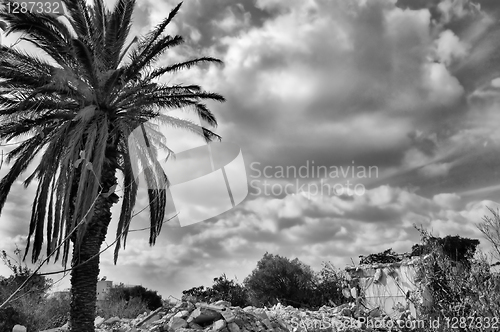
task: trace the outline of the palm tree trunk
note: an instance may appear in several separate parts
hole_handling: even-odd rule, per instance
[[[111,206],[119,200],[117,195],[113,194],[108,197],[99,196],[96,201],[94,209],[94,214],[89,224],[85,235],[81,244],[79,253],[73,252],[72,266],[77,266],[82,263],[97,255],[96,257],[79,267],[74,268],[71,273],[71,295],[70,318],[70,331],[75,332],[95,332],[94,321],[96,313],[96,305],[97,297],[96,293],[98,278],[100,270],[99,267],[100,259],[98,254],[105,239],[108,227],[111,220]],[[115,184],[117,180],[115,175],[116,169],[108,166],[103,169],[101,184],[103,185],[103,192],[108,192],[110,187]]]

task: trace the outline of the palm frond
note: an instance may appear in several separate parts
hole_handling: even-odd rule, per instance
[[[167,73],[172,73],[184,69],[188,69],[196,65],[203,63],[211,63],[224,64],[221,60],[215,58],[209,57],[202,57],[200,58],[191,60],[167,66],[156,69],[149,75],[147,79],[151,80],[159,77]]]

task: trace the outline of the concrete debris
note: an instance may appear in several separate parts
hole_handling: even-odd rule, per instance
[[[180,301],[172,308],[162,307],[148,314],[144,313],[133,319],[121,319],[115,316],[106,320],[98,316],[95,321],[96,332],[249,332],[302,332],[323,330],[327,332],[336,331],[401,331],[398,326],[407,327],[416,320],[403,308],[396,314],[390,317],[377,308],[368,310],[358,301],[338,306],[324,306],[314,311],[296,308],[279,304],[269,308],[258,308],[249,306],[244,308],[236,307],[225,301],[220,301],[212,303],[197,303],[191,299],[187,301]]]
[[[224,328],[226,327],[226,322],[222,319],[220,319],[215,322],[212,327],[212,331],[216,332],[220,331]]]
[[[104,321],[104,324],[108,325],[112,325],[118,322],[120,322],[120,318],[118,317],[112,317]]]
[[[12,332],[26,332],[27,330],[25,326],[19,325],[15,325],[12,330]]]

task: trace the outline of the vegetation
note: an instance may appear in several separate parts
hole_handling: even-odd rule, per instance
[[[235,306],[245,307],[252,304],[249,301],[248,291],[244,286],[237,283],[237,281],[227,279],[226,275],[223,274],[219,277],[213,279],[213,286],[205,288],[204,286],[194,287],[188,290],[183,291],[183,296],[194,296],[198,301],[209,302],[223,300],[228,302]]]
[[[492,245],[493,249],[492,256],[496,261],[494,265],[500,265],[500,215],[498,210],[489,209],[492,215],[492,216],[483,216],[483,222],[478,225],[478,228],[483,234],[489,243]]]
[[[138,299],[145,304],[146,309],[150,310],[154,310],[162,306],[162,297],[155,291],[147,289],[142,286],[136,286],[128,287],[122,284],[120,284],[110,289],[110,300],[113,301],[113,299],[123,299],[128,302],[134,299]]]
[[[183,292],[184,297],[191,296],[199,301],[210,302],[220,300],[225,300],[236,306],[244,307],[250,305],[259,307],[273,305],[279,303],[296,307],[311,308],[318,308],[324,305],[341,305],[349,300],[342,295],[342,290],[347,284],[346,275],[340,271],[335,269],[331,263],[324,262],[321,271],[314,273],[311,268],[297,259],[291,260],[285,257],[265,253],[262,259],[257,263],[257,267],[244,281],[243,286],[232,280],[228,280],[225,274],[213,279],[214,283],[212,287],[197,286]]]
[[[162,297],[156,292],[158,291],[149,290],[142,286],[136,286],[128,287],[123,284],[119,284],[111,289],[105,301],[101,301],[98,306],[97,313],[100,316],[107,319],[111,317],[130,318],[132,319],[145,312],[149,312],[163,306]]]
[[[53,281],[41,275],[35,274],[7,307],[0,309],[0,332],[11,332],[14,325],[19,324],[26,326],[29,331],[36,331],[59,327],[67,322],[69,311],[69,299],[52,297],[47,294],[50,289]],[[11,258],[5,251],[2,251],[1,257],[5,265],[12,271],[12,275],[6,278],[0,278],[0,302],[6,300],[33,272],[21,263],[21,250],[15,250],[15,258]]]
[[[398,254],[393,251],[392,248],[390,248],[380,253],[374,254],[370,254],[367,256],[360,256],[360,264],[364,264],[385,263],[393,263],[402,261],[403,257],[402,258],[403,255]]]
[[[113,317],[126,318],[132,319],[145,312],[149,312],[148,306],[146,302],[140,297],[132,297],[127,299],[124,293],[120,291],[114,291],[113,292],[114,288],[112,288],[110,293],[106,300],[98,303],[97,311],[97,315],[106,319]]]
[[[444,255],[452,261],[457,263],[468,264],[473,259],[476,249],[480,242],[476,239],[465,238],[458,236],[451,236],[449,235],[443,238],[436,237],[432,236],[425,232],[424,243],[422,244],[415,244],[412,248],[412,256],[420,256],[429,254],[436,250],[441,250]]]
[[[307,265],[303,263],[297,258],[290,260],[288,258],[266,253],[249,276],[243,281],[246,287],[250,296],[251,303],[256,306],[271,305],[279,303],[296,307],[310,308],[312,309],[321,307],[323,305],[338,305],[346,302],[347,300],[342,294],[342,289],[347,283],[345,275],[334,268],[332,264],[328,263],[324,263],[321,271],[316,273]]]
[[[322,262],[322,268],[316,275],[317,282],[313,293],[314,297],[310,301],[310,305],[315,308],[325,305],[336,306],[349,302],[349,299],[344,296],[342,290],[348,286],[347,276],[345,272],[335,268],[330,262]]]
[[[225,101],[223,97],[215,93],[206,92],[196,85],[167,85],[158,80],[165,75],[203,63],[221,63],[215,58],[203,57],[165,66],[152,67],[167,50],[183,43],[183,37],[166,35],[165,30],[180,9],[177,5],[164,20],[143,38],[128,38],[136,0],[118,0],[111,10],[106,8],[103,0],[95,0],[90,4],[84,0],[63,0],[69,14],[63,19],[47,14],[0,12],[0,20],[7,24],[6,34],[19,33],[36,47],[38,56],[27,54],[20,49],[0,45],[0,140],[25,139],[7,155],[6,162],[13,162],[8,173],[0,182],[0,213],[4,206],[12,186],[32,162],[37,161],[35,171],[25,179],[24,185],[29,186],[35,179],[38,183],[29,226],[29,235],[25,257],[30,250],[33,262],[39,258],[45,241],[47,256],[59,260],[66,266],[72,247],[70,327],[72,331],[93,332],[96,307],[96,286],[99,273],[99,254],[111,220],[111,207],[122,198],[118,227],[116,231],[115,264],[119,249],[125,244],[139,187],[134,177],[133,168],[138,158],[129,150],[128,137],[137,128],[143,131],[146,144],[136,148],[146,159],[144,176],[148,185],[148,193],[150,212],[150,245],[154,244],[164,221],[167,179],[149,146],[156,148],[159,141],[145,137],[145,129],[151,119],[199,134],[209,142],[220,137],[208,129],[162,113],[161,111],[178,108],[187,108],[195,112],[211,126],[217,125],[216,119],[204,103],[205,100]],[[117,171],[122,173],[123,182],[118,192]]]
[[[277,255],[270,254],[266,252],[261,260],[257,263],[257,267],[252,272],[244,281],[245,286],[249,289],[252,303],[259,306],[279,303],[295,306],[307,306],[308,299],[312,297],[312,292],[315,283],[314,274],[310,267],[302,263],[296,258],[290,261],[288,258]]]

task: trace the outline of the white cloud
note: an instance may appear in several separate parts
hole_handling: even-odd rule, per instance
[[[430,101],[438,105],[446,105],[455,102],[464,92],[463,88],[456,77],[452,76],[444,64],[438,63],[432,63],[424,65],[424,86],[428,91]]]
[[[468,45],[460,41],[460,39],[450,30],[446,30],[441,32],[437,40],[435,41],[436,45],[436,50],[437,56],[439,61],[443,62],[447,66],[451,64],[453,60],[460,59],[464,57],[468,54]]]

